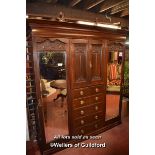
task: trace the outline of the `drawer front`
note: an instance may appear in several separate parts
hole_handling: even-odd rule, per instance
[[[90,87],[90,91],[92,95],[100,93],[103,93],[104,91],[104,86],[102,85],[95,85],[97,86]]]
[[[91,114],[96,113],[100,111],[103,111],[104,107],[103,103],[97,103],[99,104],[95,104],[91,106],[90,105],[89,112]]]
[[[90,115],[98,112],[103,111],[103,107],[104,109],[103,104],[104,103],[97,103],[99,104],[95,104],[90,106],[83,107],[76,110],[73,110],[73,113],[74,119],[78,119],[78,118]]]
[[[89,88],[87,86],[86,88],[76,89],[73,91],[73,96],[74,100],[76,98],[82,98],[90,95],[91,93]]]
[[[90,104],[99,103],[100,102],[104,102],[104,94],[98,94],[91,96],[89,100]]]
[[[90,105],[101,102],[104,102],[104,95],[102,94],[97,94],[89,97],[87,97],[76,99],[73,100],[73,109],[80,108],[81,107]]]
[[[103,121],[99,121],[95,122],[91,124],[84,126],[80,128],[75,129],[74,134],[77,135],[85,135],[95,131],[98,130],[103,127],[104,123]]]
[[[102,119],[102,121],[104,117],[103,116],[103,112],[100,112],[89,116],[83,117],[79,119],[76,119],[73,123],[74,128],[81,127],[87,125],[91,123]]]
[[[89,102],[89,97],[84,97],[86,98],[74,99],[73,102],[73,109],[79,108],[85,106],[89,105],[90,101]]]
[[[78,109],[73,111],[73,115],[74,119],[76,119],[80,117],[86,116],[90,114],[90,108],[88,107],[82,107],[84,108],[80,108]]]

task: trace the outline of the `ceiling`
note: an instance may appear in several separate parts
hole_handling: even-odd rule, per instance
[[[106,22],[105,21],[104,19],[109,19],[110,23],[112,18],[114,24],[115,23],[119,22],[123,23],[125,22],[127,23],[122,26],[128,29],[129,15],[129,0],[27,0],[27,13],[30,14],[35,14],[39,13],[39,11],[43,13],[40,15],[44,15],[47,14],[47,16],[55,13],[50,10],[54,10],[56,6],[58,11],[63,10],[63,11],[65,14],[66,18],[69,17],[73,19],[73,13],[76,20],[76,18],[80,19],[78,10],[79,11],[81,11],[81,19],[84,18],[85,15],[85,19],[91,20],[95,20],[89,16],[96,16],[96,20],[100,20],[103,19],[102,21]],[[38,11],[32,11],[36,9]],[[72,14],[72,17],[70,17],[70,14]],[[34,5],[34,7],[31,6]],[[43,7],[42,9],[40,8]],[[47,11],[48,9],[48,13]],[[46,14],[45,12],[46,10]]]

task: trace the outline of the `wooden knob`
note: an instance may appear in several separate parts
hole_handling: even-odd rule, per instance
[[[95,100],[98,101],[99,97],[95,97]]]
[[[81,130],[81,133],[84,134],[84,130]]]
[[[84,103],[83,99],[82,101],[81,99],[80,104],[83,105]]]
[[[98,128],[98,126],[99,125],[95,124],[95,128]]]
[[[80,91],[80,95],[83,95],[85,93],[82,91]]]
[[[84,120],[81,120],[81,125],[85,124],[84,123]]]
[[[95,119],[98,119],[98,116],[96,114]]]
[[[97,88],[94,90],[97,92],[99,92],[99,89]]]
[[[82,110],[80,112],[82,116],[84,113],[84,111]]]
[[[98,106],[95,106],[95,110],[98,110]]]

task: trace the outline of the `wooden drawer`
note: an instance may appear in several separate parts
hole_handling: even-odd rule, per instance
[[[102,94],[98,94],[88,97],[86,97],[78,99],[74,99],[73,102],[73,109],[80,108],[81,107],[90,105],[101,102],[104,102],[104,95]]]
[[[73,97],[74,99],[78,98],[82,98],[88,96],[100,93],[103,93],[104,91],[104,86],[102,85],[97,85],[95,86],[82,88],[80,89],[75,89],[73,92]]]
[[[89,114],[91,114],[99,112],[99,111],[103,111],[104,107],[103,103],[97,103],[99,104],[95,104],[89,107]]]
[[[73,115],[74,119],[76,119],[80,117],[86,116],[90,114],[90,107],[86,106],[87,107],[80,108],[76,110],[73,111]]]
[[[103,113],[104,112],[98,112],[100,113],[96,113],[92,115],[84,117],[82,117],[79,119],[74,120],[73,125],[74,128],[81,127],[89,124],[96,121],[100,120],[104,118]]]
[[[90,101],[89,100],[90,97],[84,97],[86,98],[74,99],[73,102],[73,108],[78,108],[89,105]]]
[[[104,102],[104,94],[98,94],[91,96],[89,99],[89,104],[92,104],[100,102]]]
[[[85,87],[87,88],[75,89],[73,93],[73,97],[74,99],[77,98],[82,98],[90,95],[91,93],[89,87]]]
[[[75,129],[74,134],[75,135],[85,135],[95,131],[103,127],[104,123],[104,121],[102,120],[100,121],[98,121],[88,125],[84,126],[80,128]]]
[[[92,95],[100,93],[103,93],[104,91],[104,86],[102,85],[95,85],[97,86],[90,87],[90,91]]]
[[[90,115],[94,113],[96,113],[100,111],[103,111],[104,106],[103,108],[103,103],[97,103],[99,104],[95,104],[90,106],[83,107],[73,111],[74,120],[75,119],[80,118],[81,117]]]

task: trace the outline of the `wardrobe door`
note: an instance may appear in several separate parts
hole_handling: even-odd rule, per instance
[[[107,78],[106,95],[106,118],[105,116],[106,121],[116,118],[120,118],[121,113],[122,99],[122,87],[123,75],[124,57],[124,47],[121,43],[115,42],[110,42],[108,43],[107,58]]]
[[[72,83],[74,88],[77,88],[86,86],[88,83],[88,42],[87,40],[79,39],[72,39],[71,42],[71,56],[72,54],[71,60],[72,58],[71,62],[72,78]]]
[[[92,40],[89,42],[90,52],[90,58],[89,62],[90,74],[90,80],[91,84],[96,84],[103,83],[104,77],[103,79],[104,75],[104,61],[105,63],[104,58],[104,45],[102,41],[96,40]]]

